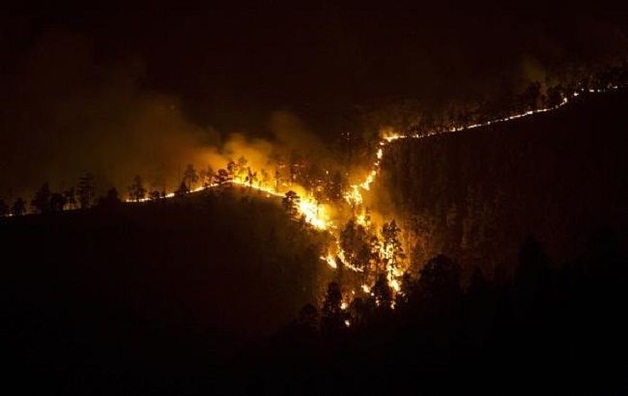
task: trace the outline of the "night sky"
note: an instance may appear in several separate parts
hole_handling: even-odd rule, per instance
[[[273,137],[268,125],[275,111],[287,111],[299,118],[309,130],[329,142],[362,105],[377,105],[380,101],[398,98],[444,101],[470,94],[518,88],[527,81],[547,78],[548,71],[566,63],[583,64],[628,54],[628,15],[625,6],[597,2],[581,9],[537,1],[513,5],[508,2],[487,1],[464,5],[447,2],[357,2],[338,5],[333,2],[163,2],[76,2],[56,2],[43,6],[25,3],[4,9],[0,17],[2,127],[0,171],[6,175],[0,195],[16,195],[26,183],[35,184],[76,171],[114,172],[103,158],[107,155],[123,158],[152,140],[171,148],[179,133],[183,144],[212,144],[234,131],[252,136]],[[171,111],[166,120],[150,118],[152,114]],[[163,133],[158,130],[163,124],[170,126]]]

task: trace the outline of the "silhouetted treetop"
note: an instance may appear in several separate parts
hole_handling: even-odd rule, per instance
[[[35,209],[36,213],[47,213],[51,211],[50,199],[52,194],[49,187],[48,183],[46,181],[41,187],[35,194],[35,195],[31,201],[31,206]]]

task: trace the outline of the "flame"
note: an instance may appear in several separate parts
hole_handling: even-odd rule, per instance
[[[298,206],[299,212],[303,215],[306,222],[312,225],[316,228],[323,230],[329,229],[332,224],[328,219],[328,216],[324,207],[313,200],[301,198]]]
[[[399,283],[397,279],[391,277],[389,278],[388,279],[389,285],[397,294],[401,289],[401,288]]]
[[[362,204],[364,201],[363,193],[370,191],[371,187],[379,173],[384,153],[384,148],[391,143],[399,140],[410,139],[419,139],[428,138],[439,134],[461,132],[475,129],[502,122],[505,122],[555,110],[569,103],[569,95],[566,95],[559,104],[552,107],[531,110],[521,113],[480,123],[455,127],[442,131],[435,130],[420,134],[406,135],[390,129],[385,130],[380,141],[370,170],[362,182],[350,186],[349,191],[345,193],[344,197],[347,202],[354,207]],[[391,266],[392,254],[391,247],[381,247],[379,253],[380,257],[386,261],[388,265],[387,280],[389,285],[397,294],[402,289],[399,280],[402,275],[402,271],[396,266]],[[365,214],[360,214],[355,217],[358,224],[365,225],[366,219]],[[599,93],[605,91],[600,89],[589,89],[588,92],[593,93]],[[362,290],[366,293],[370,292],[368,285],[362,285]],[[576,91],[570,96],[573,98],[579,96],[580,92]],[[343,257],[342,249],[338,246],[339,251],[338,257]],[[614,85],[612,89],[618,89]],[[340,260],[346,265],[343,259]]]
[[[344,200],[353,208],[353,212],[356,223],[365,226],[369,226],[369,221],[362,207],[364,203],[364,194],[368,193],[379,174],[386,147],[393,142],[409,139],[424,139],[440,134],[462,132],[555,110],[564,106],[572,99],[578,97],[582,92],[599,93],[619,88],[613,85],[607,89],[582,89],[564,97],[560,103],[552,107],[542,108],[470,125],[455,126],[445,130],[426,131],[425,133],[408,135],[389,129],[384,131],[379,142],[370,168],[361,181],[351,185],[343,195]],[[280,186],[295,191],[300,197],[297,207],[297,211],[307,223],[319,230],[330,232],[335,236],[335,243],[330,244],[326,255],[319,256],[321,260],[326,262],[329,267],[336,270],[339,264],[357,273],[364,272],[364,269],[352,266],[346,259],[345,254],[340,245],[338,231],[331,219],[329,206],[321,204],[307,193],[305,189],[297,185],[290,185],[285,182]],[[400,280],[403,273],[399,263],[393,263],[393,246],[381,246],[378,252],[379,258],[386,263],[386,278],[389,286],[396,293],[401,292],[402,287]],[[265,193],[267,197],[284,198],[283,194],[278,191],[278,186],[265,185],[260,182],[256,183],[248,183],[243,175],[233,179],[232,184],[252,189]],[[371,295],[371,287],[367,284],[362,284],[360,288],[365,293]],[[346,310],[349,302],[343,301],[341,308]],[[202,191],[204,187],[198,187],[191,192]],[[165,198],[171,198],[176,195],[170,192]],[[216,184],[211,184],[206,188],[217,188]],[[139,202],[150,200],[146,197]],[[344,325],[350,326],[348,319]],[[354,289],[351,295],[355,295]]]
[[[356,223],[364,227],[368,227],[369,225],[369,221],[368,221],[365,213],[361,213],[356,216]]]
[[[349,191],[344,194],[344,197],[347,202],[352,206],[357,206],[362,204],[363,203],[363,199],[361,194],[359,190],[359,186],[357,185],[351,185]]]
[[[300,200],[297,207],[299,213],[303,216],[305,221],[320,230],[326,230],[333,227],[333,223],[330,221],[328,211],[326,205],[320,204],[314,199],[304,195],[305,196],[299,195]],[[271,187],[260,184],[250,184],[235,177],[232,183],[266,193],[269,196],[283,198],[285,195],[276,191]],[[304,190],[301,188],[294,188],[297,190]],[[211,184],[210,188],[215,186]]]
[[[337,269],[336,259],[334,255],[330,254],[326,255],[328,256],[321,256],[320,259],[326,262],[331,268],[336,269]]]

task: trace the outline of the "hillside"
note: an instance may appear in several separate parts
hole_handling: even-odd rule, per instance
[[[589,236],[598,229],[606,227],[617,231],[625,247],[628,222],[628,192],[626,143],[628,94],[624,91],[599,95],[589,95],[555,111],[458,133],[438,135],[427,139],[397,141],[391,145],[383,159],[381,188],[387,191],[406,231],[407,241],[418,264],[439,253],[449,254],[465,266],[479,265],[488,276],[509,277],[513,269],[507,264],[515,262],[519,244],[529,235],[541,241],[553,262],[560,264],[579,255]]]
[[[279,203],[280,199],[248,187],[216,188],[175,198],[97,208],[0,219],[0,248],[4,251],[1,282],[4,352],[12,367],[8,377],[24,389],[66,394],[163,393],[167,394],[244,393],[380,394],[406,390],[441,393],[473,389],[503,394],[524,381],[526,391],[543,385],[549,392],[568,389],[597,394],[601,383],[614,390],[626,366],[613,363],[626,352],[623,312],[626,299],[625,251],[628,232],[628,195],[623,137],[628,125],[622,113],[628,102],[627,92],[590,96],[555,111],[458,133],[394,141],[384,147],[380,174],[372,184],[382,213],[395,214],[412,265],[402,278],[402,291],[394,294],[383,276],[365,293],[345,287],[354,277],[336,257],[336,272],[320,261],[334,241],[334,227],[320,233],[305,220],[295,221]],[[590,376],[598,365],[603,373]],[[376,264],[386,256],[373,255]],[[526,366],[536,359],[532,373]]]
[[[36,377],[47,384],[46,388],[93,394],[96,389],[107,394],[116,393],[116,382],[124,382],[125,391],[140,388],[178,389],[177,381],[183,381],[196,370],[202,369],[204,374],[193,378],[211,383],[217,373],[208,368],[223,362],[247,344],[259,341],[290,320],[303,304],[316,299],[325,269],[318,258],[323,236],[291,220],[277,202],[259,198],[256,192],[242,193],[238,187],[233,193],[219,194],[199,193],[189,197],[148,203],[127,204],[115,209],[67,212],[7,219],[0,226],[0,244],[3,254],[1,278],[4,352],[13,367],[10,378]]]

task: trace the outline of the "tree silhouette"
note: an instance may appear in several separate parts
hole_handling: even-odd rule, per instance
[[[257,176],[257,172],[252,172],[251,168],[249,166],[247,169],[247,175],[245,181],[249,186],[250,189],[254,183],[258,180]]]
[[[360,269],[365,270],[371,258],[371,249],[369,243],[369,236],[367,230],[363,225],[359,224],[353,219],[351,219],[341,232],[339,242],[342,249],[344,251],[346,260],[353,266]]]
[[[203,187],[206,189],[210,187],[213,182],[214,178],[214,172],[211,166],[208,165],[206,168],[201,170],[199,175],[202,181]]]
[[[372,289],[373,296],[375,305],[378,309],[382,309],[387,310],[391,308],[393,300],[393,295],[392,291],[384,274],[380,274],[377,279]]]
[[[150,191],[148,195],[150,200],[157,200],[161,198],[161,194],[160,191],[159,191],[155,189],[155,190]]]
[[[524,91],[519,96],[520,104],[523,110],[528,111],[533,110],[537,110],[539,103],[541,99],[541,85],[538,81],[534,81],[529,84]]]
[[[181,181],[181,182],[178,189],[175,191],[175,195],[180,197],[190,192],[190,190],[185,182],[186,181]]]
[[[369,271],[366,272],[371,272],[377,275],[381,272],[381,262],[380,257],[382,246],[382,242],[377,235],[370,235],[368,240],[369,252],[369,256],[371,259],[369,263]]]
[[[562,86],[558,84],[547,89],[547,97],[546,101],[547,106],[552,107],[557,106],[561,104],[564,98],[564,90]]]
[[[46,181],[41,187],[35,194],[35,195],[31,201],[31,205],[35,210],[36,213],[47,213],[51,211],[51,207],[50,203],[51,193],[48,183]]]
[[[79,204],[81,209],[86,209],[92,206],[94,198],[95,187],[94,186],[94,177],[91,173],[87,173],[80,178],[77,190],[77,194],[79,198]]]
[[[344,322],[345,318],[345,315],[342,309],[342,295],[340,287],[336,282],[329,283],[323,304],[321,325],[323,334],[330,336],[336,336],[345,326]]]
[[[351,327],[359,329],[367,324],[372,314],[372,307],[360,297],[352,299],[348,309],[351,320]]]
[[[214,183],[220,188],[225,188],[230,186],[232,182],[232,175],[228,170],[224,169],[219,169],[214,176]]]
[[[329,178],[327,182],[326,189],[327,195],[329,200],[333,202],[337,202],[343,199],[343,187],[344,183],[343,181],[342,174],[338,171],[336,171],[331,178]]]
[[[68,209],[76,209],[78,204],[78,203],[76,199],[75,188],[71,188],[64,191],[63,190],[63,195],[65,199],[66,203]]]
[[[300,177],[302,173],[303,164],[304,160],[302,155],[295,150],[292,150],[290,154],[289,161],[289,165],[290,183],[296,183]]]
[[[296,218],[298,215],[298,206],[300,202],[300,198],[297,193],[291,190],[287,192],[282,200],[282,206],[284,207],[291,217]]]
[[[14,202],[11,208],[11,212],[13,216],[20,216],[25,214],[26,212],[26,203],[22,197],[18,197]]]
[[[142,179],[139,175],[136,175],[133,180],[132,184],[128,187],[130,199],[134,201],[138,201],[143,200],[146,196],[147,191],[144,187]]]
[[[108,190],[105,196],[100,198],[99,203],[100,207],[109,209],[117,207],[121,205],[121,201],[119,197],[119,193],[115,187]]]
[[[384,263],[388,272],[393,276],[397,272],[400,262],[406,257],[402,247],[399,237],[401,230],[397,225],[395,219],[390,222],[386,223],[382,226],[382,250]]]
[[[240,171],[238,164],[232,159],[230,159],[227,164],[227,168],[226,169],[228,173],[229,176],[232,180],[236,178]]]
[[[183,176],[183,180],[182,180],[185,184],[188,190],[192,190],[198,181],[199,180],[199,176],[196,170],[193,165],[194,164],[188,164],[184,172]]]
[[[244,156],[240,156],[242,157],[238,158],[237,165],[237,170],[235,176],[237,178],[241,180],[242,179],[241,175],[247,168],[248,161]]]
[[[264,169],[261,169],[261,175],[260,184],[266,186],[268,186],[270,182],[270,176],[268,172]]]
[[[446,310],[460,300],[462,292],[460,284],[460,269],[457,263],[444,255],[440,254],[427,262],[425,266],[421,269],[417,287],[418,295],[417,297],[423,305],[438,310]]]
[[[67,201],[66,200],[64,196],[60,193],[55,192],[51,195],[49,203],[50,209],[53,212],[59,212],[63,211]]]

